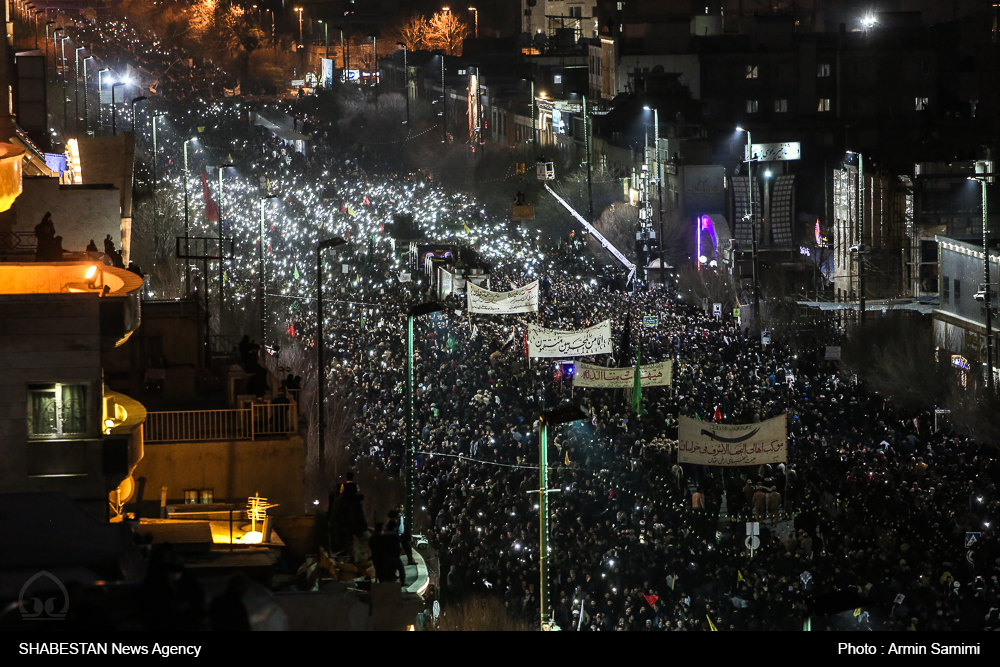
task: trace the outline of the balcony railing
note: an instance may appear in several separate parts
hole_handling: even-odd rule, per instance
[[[288,404],[273,404],[253,405],[243,409],[201,410],[165,412],[149,412],[144,430],[146,443],[234,440],[252,440],[263,437],[295,435],[298,430],[297,404],[292,402]]]

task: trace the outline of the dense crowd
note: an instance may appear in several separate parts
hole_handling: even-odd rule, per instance
[[[198,170],[229,153],[238,173],[227,177],[226,222],[237,238],[237,256],[255,256],[258,242],[265,250],[270,327],[286,333],[285,344],[310,347],[314,317],[312,258],[318,240],[338,233],[352,240],[347,274],[331,284],[338,306],[327,316],[328,386],[345,395],[358,411],[351,451],[395,472],[403,464],[405,308],[434,294],[418,271],[405,283],[400,272],[406,268],[380,230],[398,214],[414,214],[431,238],[447,238],[475,247],[492,263],[491,288],[543,278],[542,310],[535,316],[467,316],[463,296],[445,297],[446,312],[418,324],[416,380],[418,493],[423,531],[438,550],[445,603],[470,595],[501,596],[511,614],[539,618],[537,475],[540,413],[570,401],[583,405],[588,417],[550,433],[551,501],[551,606],[560,628],[590,630],[800,629],[811,615],[814,628],[943,630],[997,628],[1000,556],[991,528],[1000,500],[995,450],[935,429],[932,415],[905,413],[822,360],[822,349],[793,351],[779,339],[767,346],[729,317],[714,319],[670,290],[608,290],[588,263],[565,244],[546,245],[527,235],[509,235],[507,221],[489,221],[470,197],[446,193],[417,176],[373,174],[339,131],[314,119],[302,119],[313,138],[308,157],[251,124],[244,108],[207,104],[169,118],[161,127],[167,185],[181,193],[180,146],[199,122],[211,126],[193,160],[189,185],[199,194]],[[615,353],[584,361],[619,366],[672,360],[673,385],[643,389],[644,415],[635,414],[622,391],[574,388],[567,364],[524,357],[524,330],[528,320],[552,328],[577,329],[612,318]],[[787,414],[788,461],[749,468],[711,468],[677,463],[676,439],[679,416],[734,423],[756,422]],[[249,302],[257,285],[256,267],[227,264],[226,280],[233,303]],[[762,519],[760,545],[752,557],[744,545],[744,520]],[[282,201],[261,212],[261,196],[279,192]],[[198,217],[193,234],[212,233],[213,226]],[[659,316],[657,327],[643,327],[645,315]]]

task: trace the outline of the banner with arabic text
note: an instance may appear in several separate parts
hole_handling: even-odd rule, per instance
[[[630,389],[634,387],[634,367],[618,368],[608,368],[577,362],[575,366],[573,382],[573,387],[583,387],[621,389]],[[667,386],[671,383],[672,361],[667,361],[658,363],[640,366],[641,387],[658,386]]]
[[[787,441],[786,414],[782,415],[763,422],[737,425],[705,422],[683,416],[679,417],[678,462],[703,465],[742,466],[787,462]]]
[[[597,325],[577,331],[568,331],[543,328],[529,323],[527,335],[529,351],[528,357],[554,357],[585,356],[606,353],[612,353],[611,320],[606,320]]]
[[[532,312],[538,312],[539,282],[536,280],[520,288],[507,292],[493,292],[480,287],[471,281],[468,284],[468,309],[469,313],[494,314],[512,314]]]

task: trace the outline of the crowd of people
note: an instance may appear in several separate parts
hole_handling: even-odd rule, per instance
[[[414,175],[373,174],[362,166],[357,147],[337,142],[342,135],[316,119],[303,119],[314,140],[307,158],[261,130],[248,130],[245,110],[200,108],[197,122],[231,129],[225,144],[242,174],[227,191],[227,224],[240,231],[237,256],[255,256],[257,242],[265,249],[272,326],[287,327],[285,343],[306,348],[316,343],[304,323],[313,321],[308,263],[319,237],[351,236],[356,260],[332,287],[340,297],[327,322],[327,385],[357,409],[350,452],[395,473],[403,466],[405,423],[405,311],[413,303],[432,297],[428,277],[385,259],[390,244],[376,233],[395,213],[414,212],[432,238],[451,236],[476,247],[492,262],[491,287],[498,291],[542,277],[546,284],[537,315],[468,316],[459,294],[443,298],[444,311],[417,325],[416,391],[418,524],[441,558],[441,589],[447,604],[471,595],[500,597],[512,615],[540,618],[538,480],[540,414],[568,402],[580,403],[588,417],[550,432],[551,507],[550,608],[563,630],[798,630],[809,617],[815,629],[996,629],[1000,598],[1000,554],[991,529],[1000,505],[995,447],[935,429],[932,415],[907,413],[822,360],[822,349],[793,348],[778,336],[768,346],[730,317],[715,318],[669,289],[614,289],[581,256],[580,243],[549,245],[509,237],[506,221],[491,227],[468,197],[444,194]],[[527,321],[558,329],[578,329],[611,318],[616,345],[613,354],[582,360],[606,366],[673,361],[672,385],[643,389],[640,415],[620,390],[575,388],[564,361],[527,359],[523,340]],[[694,466],[677,461],[677,423],[681,416],[732,423],[753,423],[787,414],[789,455],[783,464],[731,468]],[[368,547],[387,556],[375,564],[389,578],[397,564],[396,526],[389,518]],[[236,301],[253,293],[257,276],[227,263],[227,277]],[[263,237],[257,231],[261,192],[281,192],[280,214],[270,215]],[[745,543],[744,521],[761,520],[759,546],[751,554]],[[187,134],[163,132],[164,150],[176,155]],[[181,182],[177,160],[167,161],[165,179]],[[346,512],[348,523],[375,525],[375,519]],[[658,315],[657,327],[642,326],[645,315]]]
[[[572,376],[551,362],[525,359],[522,341],[525,316],[473,317],[471,328],[458,296],[446,299],[448,317],[429,322],[419,337],[416,400],[419,416],[418,494],[427,519],[426,532],[439,552],[444,592],[453,601],[469,594],[502,596],[511,613],[539,618],[537,475],[540,412],[573,399],[585,407],[589,420],[562,427],[549,444],[555,486],[563,491],[552,496],[551,608],[561,628],[591,630],[800,629],[806,617],[835,629],[979,629],[996,626],[1000,563],[988,525],[998,503],[994,452],[935,428],[929,414],[902,414],[891,402],[822,363],[822,349],[795,353],[779,342],[764,346],[733,320],[718,321],[666,291],[602,292],[585,280],[555,275],[538,323],[570,330],[613,318],[617,359],[630,363],[629,341],[644,362],[674,361],[673,387],[644,389],[645,416],[637,416],[619,391],[572,388]],[[355,452],[398,470],[403,447],[403,337],[385,333],[413,295],[401,285],[381,295],[386,319],[373,331],[355,331],[340,342],[331,383],[347,388],[362,414],[356,426]],[[677,463],[677,418],[683,415],[731,423],[754,423],[784,413],[788,416],[788,462],[749,468],[709,468]],[[744,543],[744,520],[762,520],[760,546],[751,557]],[[494,269],[493,285],[523,284],[533,276]],[[644,314],[659,314],[659,326],[644,331],[640,323]],[[588,361],[621,365],[615,358]]]

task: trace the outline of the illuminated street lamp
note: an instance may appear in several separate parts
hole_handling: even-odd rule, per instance
[[[474,12],[474,38],[478,38],[478,8],[469,6],[468,10]]]
[[[301,45],[303,42],[303,7],[295,7],[294,11],[298,13],[299,20],[300,34],[299,44]]]

